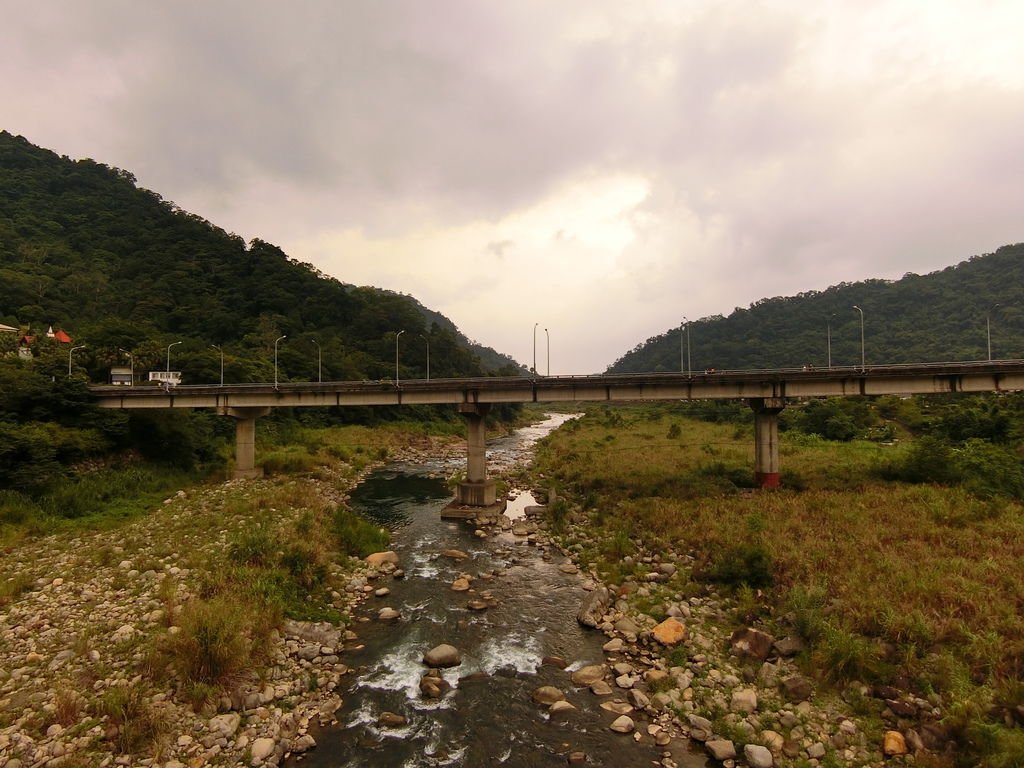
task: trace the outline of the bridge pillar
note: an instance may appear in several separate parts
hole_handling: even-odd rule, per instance
[[[747,401],[754,413],[755,439],[755,482],[762,488],[778,488],[780,484],[779,468],[778,415],[785,406],[784,398],[752,398]]]
[[[236,420],[236,461],[233,475],[234,479],[262,477],[263,473],[262,467],[255,467],[255,447],[256,419],[266,415],[270,412],[270,407],[229,407],[218,410],[220,414],[232,417]]]
[[[490,506],[496,504],[496,481],[487,479],[486,462],[486,443],[485,416],[490,408],[489,404],[479,404],[465,403],[459,405],[459,411],[467,421],[468,432],[467,447],[467,480],[458,484],[455,503],[466,506]]]

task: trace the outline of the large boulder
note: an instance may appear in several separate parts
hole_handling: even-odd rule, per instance
[[[393,551],[384,551],[382,552],[372,553],[365,558],[366,563],[372,566],[380,566],[386,563],[389,563],[397,565],[399,562],[398,554]]]
[[[457,666],[461,664],[461,655],[457,648],[448,644],[441,644],[426,652],[423,658],[423,662],[428,666],[434,668],[445,668]]]
[[[603,680],[606,670],[603,665],[587,665],[571,673],[571,680],[574,685],[588,687],[599,681]]]
[[[744,746],[744,756],[749,768],[773,768],[773,756],[770,750],[763,746],[752,744],[748,744]]]
[[[611,602],[611,596],[608,590],[604,585],[600,585],[592,591],[585,597],[577,615],[577,619],[580,624],[587,627],[596,628],[600,623]]]

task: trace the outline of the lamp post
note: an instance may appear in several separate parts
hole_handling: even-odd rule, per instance
[[[861,368],[862,372],[866,372],[865,357],[864,326],[864,314],[862,309],[858,306],[854,305],[852,308],[858,311],[860,315],[861,346]]]
[[[400,337],[405,331],[404,329],[397,332],[396,337],[395,365],[396,372],[395,373],[395,382],[397,387],[399,380],[399,343]]]
[[[282,335],[275,340],[274,347],[274,385],[276,390],[278,387],[278,343],[288,337],[286,335]]]
[[[535,322],[533,333],[533,364],[532,371],[535,376],[537,372],[536,363],[536,331],[539,324]]]
[[[547,361],[546,374],[549,378],[550,374],[550,339],[549,332],[548,328],[545,328],[546,340],[547,344],[546,348],[547,354]]]
[[[992,361],[991,328],[991,315],[994,310],[1000,306],[999,304],[994,304],[988,311],[986,315],[987,346],[987,353],[988,361]]]
[[[132,353],[119,347],[119,351],[123,353],[128,357],[130,365],[131,384],[134,385],[134,359]]]
[[[833,314],[828,317],[827,322],[827,366],[830,370],[832,366],[831,349],[831,320],[835,315]]]
[[[167,348],[167,359],[166,372],[169,373],[170,371],[170,352],[172,347],[184,343],[181,341],[177,341],[171,343]]]
[[[78,345],[80,346],[75,346],[69,349],[68,363],[68,377],[72,376],[72,353],[77,350],[85,348],[86,345]]]
[[[224,384],[224,354],[222,346],[216,345],[210,345],[210,347],[214,349],[219,351],[220,355],[220,385],[223,386]]]
[[[429,381],[430,379],[430,351],[429,338],[420,333],[420,338],[424,339],[426,346],[426,380]]]
[[[310,341],[316,346],[318,354],[318,383],[322,383],[322,352],[321,347],[317,340],[314,339]]]
[[[681,372],[684,371],[683,361],[684,343],[685,341],[685,371],[688,376],[692,376],[691,365],[690,346],[689,321],[685,316],[682,320],[680,328],[681,338]]]

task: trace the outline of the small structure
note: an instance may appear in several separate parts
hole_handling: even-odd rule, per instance
[[[19,329],[11,326],[0,323],[0,333],[19,333]]]
[[[169,386],[175,386],[181,383],[182,375],[182,371],[150,371],[148,375],[148,381],[153,382],[161,383]]]
[[[133,386],[133,368],[125,366],[113,366],[110,370],[110,385]]]

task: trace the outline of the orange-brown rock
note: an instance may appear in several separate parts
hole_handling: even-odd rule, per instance
[[[656,626],[652,632],[654,638],[663,645],[670,646],[676,645],[686,639],[687,634],[686,625],[674,618],[669,618]]]

